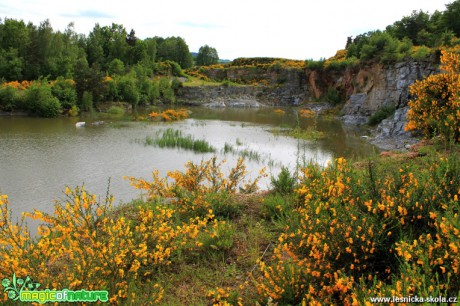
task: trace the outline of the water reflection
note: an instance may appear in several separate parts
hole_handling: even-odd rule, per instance
[[[62,192],[66,185],[73,187],[84,184],[90,192],[104,196],[110,179],[111,190],[117,201],[127,201],[139,195],[122,176],[131,176],[149,178],[152,169],[158,169],[163,176],[169,170],[181,169],[188,160],[198,162],[203,159],[209,159],[213,154],[197,154],[189,151],[174,149],[163,149],[143,145],[143,141],[148,136],[152,137],[162,129],[170,128],[179,129],[197,139],[205,139],[216,148],[219,157],[227,159],[227,167],[234,166],[241,151],[257,152],[259,157],[247,162],[248,170],[257,173],[264,165],[275,175],[282,164],[293,168],[300,161],[314,161],[324,164],[338,156],[353,157],[362,157],[370,154],[376,149],[359,138],[361,131],[346,129],[339,121],[318,119],[299,119],[294,111],[287,109],[284,115],[275,114],[272,109],[221,109],[193,108],[191,118],[181,122],[171,123],[132,122],[119,119],[107,119],[114,124],[76,128],[74,124],[82,118],[64,118],[50,119],[23,117],[0,117],[0,191],[8,194],[13,212],[17,216],[23,211],[30,211],[35,208],[48,212],[53,212],[53,199],[64,197]],[[275,127],[292,127],[297,125],[306,128],[311,126],[327,134],[326,139],[319,141],[301,141],[288,137],[274,135],[269,131]],[[226,143],[234,148],[234,153],[223,153]],[[101,118],[84,118],[85,121],[97,121]],[[262,183],[262,187],[268,187],[268,179]]]

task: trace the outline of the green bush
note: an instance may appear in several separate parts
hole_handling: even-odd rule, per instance
[[[87,91],[85,91],[82,96],[81,107],[82,110],[85,111],[93,111],[93,97],[91,92]]]
[[[106,111],[110,114],[117,115],[124,114],[124,109],[122,107],[116,106],[112,106]]]
[[[170,78],[161,78],[159,82],[159,90],[160,94],[164,101],[165,102],[170,103],[174,103],[176,100],[173,88],[171,87],[171,83],[169,79]]]
[[[27,105],[27,109],[32,113],[44,117],[54,117],[58,116],[61,112],[61,105],[58,99],[53,96],[51,89],[45,82],[36,82],[27,90],[26,101]]]
[[[389,117],[394,114],[395,110],[395,107],[392,105],[388,106],[383,106],[380,108],[369,118],[368,123],[370,125],[376,125],[383,121],[385,119]]]
[[[349,58],[355,56],[360,59],[366,61],[379,62],[383,64],[388,64],[402,60],[406,57],[410,56],[410,51],[412,47],[412,42],[408,39],[400,40],[392,36],[386,31],[378,31],[370,32],[366,34],[357,36],[347,49],[347,57]]]
[[[180,88],[183,87],[182,81],[181,83],[177,78],[174,78],[171,83],[171,88],[175,91]]]
[[[315,70],[319,70],[323,69],[325,61],[325,59],[323,58],[317,61],[312,59],[305,60],[305,64],[308,69]]]
[[[119,80],[117,85],[120,98],[122,101],[130,103],[134,105],[138,104],[140,96],[139,95],[139,91],[136,85],[135,79],[131,77],[127,76],[125,77],[124,77]]]
[[[233,219],[239,216],[241,212],[241,207],[235,200],[234,196],[230,194],[226,191],[221,191],[219,192],[212,192],[205,195],[204,198],[211,206],[213,212],[216,217],[221,218],[229,219]]]
[[[60,76],[56,81],[53,82],[52,89],[52,93],[60,102],[62,107],[67,110],[71,108],[76,105],[77,101],[77,95],[75,87],[73,80],[67,80]]]
[[[10,86],[6,86],[4,87],[0,87],[0,110],[10,112],[14,110],[15,109],[22,108],[24,103],[24,93]]]
[[[107,101],[120,101],[120,96],[117,81],[116,79],[112,79],[106,82],[107,86],[107,89],[105,99]]]
[[[272,176],[271,179],[271,186],[273,187],[274,191],[279,193],[282,194],[287,194],[292,193],[296,184],[296,177],[290,173],[290,172],[288,168],[283,166],[280,172],[277,177]]]
[[[108,71],[109,75],[113,76],[117,75],[121,75],[124,73],[125,69],[124,62],[119,59],[115,58],[117,59],[113,59],[109,64]]]
[[[294,202],[291,197],[284,195],[279,194],[281,193],[275,193],[277,194],[270,195],[264,198],[263,201],[261,211],[261,216],[269,220],[285,220],[291,215],[294,208],[292,204]]]
[[[341,95],[339,91],[335,88],[332,88],[332,87],[328,89],[324,96],[325,100],[335,105],[336,105],[340,104],[343,100]]]
[[[425,46],[421,46],[419,47],[413,48],[411,56],[416,60],[419,61],[426,60],[432,55],[433,51],[429,48]]]
[[[236,233],[235,227],[231,224],[224,221],[217,222],[217,219],[212,226],[208,228],[204,233],[197,237],[198,242],[202,243],[202,248],[207,251],[212,253],[217,252],[225,251],[231,249],[234,244],[234,237]]]

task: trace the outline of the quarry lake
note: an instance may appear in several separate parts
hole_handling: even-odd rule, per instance
[[[340,156],[358,158],[372,155],[378,150],[360,138],[367,132],[344,126],[338,119],[300,118],[293,108],[276,113],[273,108],[247,109],[216,109],[192,107],[190,118],[175,122],[163,122],[133,121],[128,118],[70,118],[64,117],[51,119],[16,116],[0,116],[0,193],[7,194],[14,216],[36,209],[53,213],[53,199],[64,199],[63,189],[67,186],[73,188],[84,184],[88,191],[104,198],[110,181],[110,193],[114,195],[116,204],[141,196],[123,177],[128,176],[150,179],[152,170],[157,169],[163,177],[170,170],[183,170],[187,161],[199,162],[217,155],[218,160],[226,159],[226,168],[233,167],[239,157],[245,156],[249,178],[257,176],[259,170],[266,166],[268,174],[277,175],[282,164],[294,170],[296,165],[311,161],[324,164]],[[153,139],[166,129],[180,130],[183,135],[191,135],[195,139],[205,140],[215,148],[215,153],[196,153],[185,149],[161,148],[146,144],[146,139]],[[324,140],[300,140],[278,132],[297,126],[302,129],[324,133]],[[269,177],[260,183],[261,188],[269,188]],[[75,127],[77,121],[86,121],[85,127]],[[103,119],[105,124],[97,125],[90,124]]]

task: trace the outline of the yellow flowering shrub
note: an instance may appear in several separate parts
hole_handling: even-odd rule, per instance
[[[460,246],[460,225],[458,216],[460,189],[460,166],[458,158],[453,157],[448,159],[441,159],[437,162],[428,161],[429,166],[406,165],[396,170],[386,166],[378,167],[370,163],[367,170],[358,170],[341,157],[325,168],[315,165],[308,166],[304,171],[298,191],[299,204],[285,231],[281,233],[271,258],[259,263],[260,274],[253,277],[262,302],[270,298],[281,304],[311,304],[362,305],[372,296],[396,296],[441,294],[445,296],[457,296],[460,292],[459,250]]]
[[[3,88],[6,87],[11,87],[17,90],[25,90],[29,88],[32,84],[33,82],[24,80],[26,81],[24,81],[21,82],[17,81],[6,82],[1,85]]]
[[[147,190],[149,202],[128,207],[127,211],[114,209],[112,205],[113,197],[107,197],[105,201],[99,201],[96,196],[88,193],[84,187],[65,188],[66,201],[56,201],[54,214],[47,214],[36,210],[32,213],[24,214],[21,222],[13,224],[7,195],[0,195],[0,279],[9,278],[14,273],[21,277],[30,276],[39,281],[42,288],[80,290],[108,290],[111,303],[118,304],[128,302],[148,301],[154,304],[162,299],[165,290],[156,282],[158,269],[174,264],[174,259],[179,253],[211,251],[216,252],[228,250],[233,246],[234,227],[225,221],[217,219],[212,210],[212,201],[208,202],[208,194],[222,192],[235,193],[238,189],[251,192],[257,189],[257,179],[252,181],[243,181],[246,172],[243,160],[239,160],[234,168],[230,170],[228,176],[221,173],[221,164],[215,158],[198,164],[188,163],[186,172],[171,171],[166,178],[160,178],[155,170],[152,183],[141,179],[129,178],[136,188]],[[27,216],[40,221],[37,238],[32,238],[23,222]],[[135,297],[138,291],[142,291],[142,297]]]
[[[185,172],[177,171],[170,171],[165,178],[160,177],[158,171],[153,171],[152,176],[153,180],[149,182],[143,179],[138,179],[133,177],[129,177],[132,186],[145,191],[149,201],[166,198],[171,199],[178,204],[178,209],[185,214],[198,211],[207,212],[211,207],[210,202],[206,199],[206,195],[218,193],[235,193],[239,190],[247,193],[257,191],[260,178],[265,175],[264,170],[262,170],[259,177],[249,181],[245,180],[247,173],[243,158],[240,158],[234,168],[231,168],[226,178],[221,171],[222,166],[225,161],[218,162],[216,156],[209,160],[202,161],[198,164],[191,162],[187,162]]]
[[[155,120],[153,119],[158,119],[165,122],[183,120],[189,117],[189,112],[185,109],[180,109],[176,110],[172,109],[168,109],[164,111],[159,113],[155,112],[152,112],[148,115],[150,119]]]
[[[407,131],[412,130],[419,130],[423,132],[426,137],[431,137],[436,135],[440,135],[444,137],[446,141],[451,140],[460,141],[460,56],[458,53],[448,52],[443,49],[441,59],[441,67],[442,73],[429,76],[423,80],[415,82],[410,88],[410,92],[415,98],[408,103],[410,108],[408,112],[408,122],[405,128]]]
[[[314,111],[307,109],[300,109],[298,112],[300,117],[305,118],[311,118],[315,117],[316,113]]]

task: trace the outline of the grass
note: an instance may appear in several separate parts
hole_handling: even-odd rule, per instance
[[[196,139],[191,135],[183,135],[181,131],[170,128],[162,131],[160,136],[156,138],[146,137],[145,142],[146,145],[153,145],[162,148],[177,148],[194,151],[195,152],[208,153],[212,153],[216,151],[214,147],[209,144],[206,140]]]
[[[107,111],[108,114],[115,115],[121,115],[125,113],[123,112],[125,112],[123,108],[118,106],[111,106]]]
[[[191,87],[210,86],[221,86],[222,84],[223,83],[211,81],[206,81],[201,79],[197,77],[193,77],[189,76],[186,82],[182,83],[184,87]]]
[[[292,137],[297,139],[310,140],[315,140],[313,141],[324,139],[326,136],[324,132],[319,131],[312,127],[309,127],[305,129],[303,129],[299,127],[294,127],[296,128],[289,129],[285,129],[281,128],[273,129],[270,130],[273,134],[279,136],[277,135]]]
[[[256,270],[257,260],[263,257],[267,258],[271,256],[277,235],[277,228],[269,222],[261,219],[263,193],[248,195],[237,195],[234,199],[241,204],[243,214],[228,221],[234,229],[231,234],[233,243],[231,248],[223,250],[208,248],[212,250],[204,253],[180,257],[174,265],[168,267],[160,272],[157,277],[157,281],[163,286],[165,299],[159,305],[210,305],[209,292],[217,287],[230,288],[236,290],[250,280],[247,274],[251,271],[256,275],[260,274]],[[249,289],[234,295],[235,299],[239,297],[255,301],[258,293],[253,289]]]
[[[233,145],[229,143],[225,142],[224,147],[221,152],[224,154],[226,154],[230,153],[234,155],[238,155],[246,160],[253,161],[260,163],[261,162],[265,162],[266,158],[265,158],[258,152],[254,150],[251,150],[247,148],[243,149],[235,149]],[[238,139],[236,139],[236,146],[241,146],[244,144]],[[269,159],[269,164],[274,164],[273,160]]]

